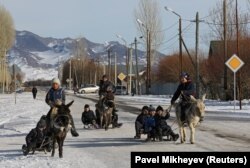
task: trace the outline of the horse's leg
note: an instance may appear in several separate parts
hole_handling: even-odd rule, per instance
[[[191,124],[190,122],[189,126],[191,134],[190,132],[190,143],[193,144],[195,143],[194,137],[195,135],[195,129],[192,122]]]
[[[107,113],[109,112],[105,112],[105,130],[108,130],[108,121],[109,123],[108,119],[109,121],[108,117],[108,114]]]
[[[56,140],[57,139],[53,138],[53,147],[51,156],[54,157],[55,151],[55,146]]]
[[[183,136],[184,136],[183,133],[183,128],[180,124],[179,129],[180,135],[180,139],[181,143],[184,143]]]
[[[63,157],[62,152],[62,137],[59,138],[58,136],[57,140],[59,148],[59,157],[62,158]]]
[[[183,127],[183,140],[185,143],[186,139],[186,129],[187,128]]]

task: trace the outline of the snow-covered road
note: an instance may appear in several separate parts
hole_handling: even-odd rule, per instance
[[[179,141],[175,142],[153,142],[147,143],[143,140],[147,137],[144,135],[141,140],[134,140],[133,137],[135,133],[134,128],[134,121],[136,117],[136,111],[132,111],[134,108],[127,108],[124,104],[119,106],[119,120],[124,123],[122,127],[118,129],[109,129],[107,132],[102,129],[94,130],[84,130],[80,119],[84,104],[89,104],[94,109],[95,102],[91,100],[68,95],[66,101],[76,100],[71,109],[80,136],[75,138],[68,134],[64,147],[64,159],[59,159],[57,151],[54,158],[50,157],[50,153],[46,154],[42,152],[37,152],[33,155],[23,156],[21,151],[21,147],[25,142],[25,137],[29,130],[34,127],[42,114],[46,114],[49,108],[44,101],[45,92],[39,92],[37,100],[33,100],[30,93],[26,93],[18,94],[16,106],[14,103],[13,95],[0,95],[0,159],[0,168],[13,167],[17,168],[22,167],[31,167],[29,168],[39,167],[43,168],[48,167],[72,167],[76,168],[79,167],[94,168],[92,167],[113,168],[122,167],[126,168],[130,167],[130,152],[133,151],[250,151],[250,131],[249,133],[250,124],[249,119],[245,120],[239,118],[249,118],[249,116],[244,117],[225,113],[222,117],[216,113],[208,113],[207,118],[198,128],[196,132],[196,144],[192,145],[188,142],[185,144],[180,144]],[[178,131],[176,123],[173,127],[176,133]],[[168,123],[172,125],[174,117]],[[128,100],[127,103],[133,106]],[[232,119],[225,119],[225,116]],[[162,101],[157,103],[163,104]],[[123,100],[118,100],[119,102]]]

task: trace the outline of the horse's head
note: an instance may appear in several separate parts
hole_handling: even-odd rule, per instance
[[[61,114],[69,114],[70,113],[70,109],[69,108],[74,102],[75,101],[71,101],[71,102],[65,105],[65,104],[56,105],[56,107],[58,108],[58,112],[59,116]]]
[[[73,101],[71,101],[71,102],[65,105],[66,104],[56,105],[57,109],[58,107],[58,112],[56,118],[54,120],[54,125],[56,128],[67,127],[70,123],[70,119],[69,117],[70,111],[69,107],[75,102]]]
[[[204,117],[205,113],[205,105],[204,101],[205,101],[206,94],[205,93],[202,97],[202,99],[195,99],[192,95],[191,97],[191,101],[195,103],[196,103],[196,109],[198,113],[199,111],[200,116],[203,117]]]

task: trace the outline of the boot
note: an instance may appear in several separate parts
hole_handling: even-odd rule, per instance
[[[140,134],[136,134],[136,136],[134,136],[134,139],[140,139],[141,137],[141,135]]]
[[[73,137],[78,137],[79,135],[76,130],[75,127],[73,119],[70,113],[69,117],[70,115],[70,123],[72,127],[71,129],[71,133]]]
[[[75,128],[72,127],[71,129],[71,133],[73,137],[78,137],[80,135],[76,132]]]
[[[173,140],[174,141],[175,141],[179,138],[179,134],[176,134],[172,132],[171,134],[170,134]]]

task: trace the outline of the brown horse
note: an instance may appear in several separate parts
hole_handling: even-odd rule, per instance
[[[104,103],[105,100],[99,100],[97,104],[96,103],[96,108],[99,114],[100,118],[100,126],[102,129],[104,124],[105,126],[104,125],[105,130],[108,130],[109,125],[112,123],[112,113],[114,105],[115,104],[111,101],[107,101],[107,103]]]
[[[69,113],[70,115],[70,111],[69,107],[72,105],[74,101],[71,101],[70,103],[66,105],[62,104],[63,105],[57,105],[58,110],[56,115],[52,122],[52,128],[51,128],[53,144],[52,154],[51,156],[53,157],[55,153],[55,146],[57,140],[59,151],[59,157],[62,158],[63,156],[63,144],[66,137],[67,133],[71,128],[70,122],[70,118]]]

